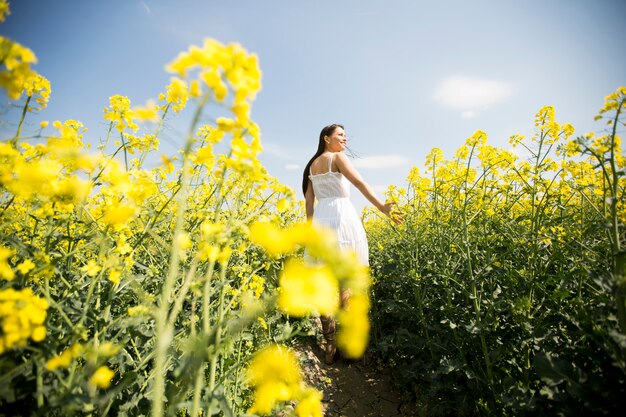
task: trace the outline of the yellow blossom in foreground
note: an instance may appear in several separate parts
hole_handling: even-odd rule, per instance
[[[27,274],[30,271],[35,268],[35,265],[31,260],[27,259],[18,265],[17,264],[17,268],[23,275]]]
[[[276,345],[271,345],[256,353],[246,372],[246,381],[255,388],[255,401],[248,413],[269,414],[277,403],[295,398],[299,393],[302,377],[297,358],[295,354],[287,348]]]
[[[87,262],[80,270],[84,273],[91,277],[93,277],[97,275],[100,271],[101,270],[101,266],[99,266],[95,260],[92,259]]]
[[[255,223],[250,229],[250,238],[252,242],[262,246],[272,257],[277,257],[283,254],[292,252],[295,250],[297,242],[293,239],[294,235],[289,233],[288,231],[282,230],[269,223]]]
[[[318,267],[312,267],[294,260],[288,260],[279,278],[280,291],[278,298],[278,307],[283,311],[291,315],[301,317],[314,312],[325,315],[333,315],[339,307],[339,284],[329,267],[324,266]]]
[[[126,222],[133,217],[137,210],[137,209],[134,205],[121,202],[119,203],[114,203],[107,209],[103,218],[104,222],[110,225],[118,225],[122,224]]]
[[[100,388],[105,389],[111,385],[111,381],[115,373],[110,369],[106,366],[100,366],[94,373],[90,379],[90,383]]]
[[[62,353],[51,358],[46,362],[46,369],[52,371],[61,368],[68,368],[72,360],[77,357],[81,354],[83,349],[80,344],[75,344],[63,351]]]
[[[10,288],[0,291],[0,327],[2,331],[0,333],[0,355],[8,350],[18,347],[24,346],[29,338],[36,342],[41,341],[45,338],[46,330],[44,324],[47,314],[48,304],[46,300],[35,295],[30,288],[25,289],[18,291]]]
[[[6,16],[10,14],[10,10],[8,2],[5,0],[0,0],[0,23],[5,21]]]
[[[321,401],[323,397],[322,393],[312,388],[307,388],[303,394],[303,398],[299,402],[295,409],[296,416],[301,417],[323,417],[322,410]]]
[[[341,323],[337,336],[337,345],[346,356],[350,358],[357,358],[362,356],[367,346],[369,335],[369,327],[370,329],[368,314],[370,304],[367,295],[363,294],[357,294],[351,296],[348,300],[345,308],[340,311],[337,316],[337,320]]]
[[[0,246],[0,278],[7,280],[11,280],[15,277],[15,273],[11,268],[7,261],[13,254],[13,251],[2,246]]]
[[[158,122],[159,117],[158,113],[159,107],[154,100],[150,99],[152,100],[148,100],[145,106],[138,106],[133,108],[136,118],[141,121]]]
[[[108,279],[114,284],[118,284],[120,282],[121,276],[121,271],[116,269],[109,271]]]

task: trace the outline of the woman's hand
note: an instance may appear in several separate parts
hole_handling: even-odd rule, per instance
[[[398,225],[403,224],[404,220],[401,215],[397,212],[396,212],[394,208],[395,204],[394,202],[388,202],[383,205],[383,209],[380,211],[382,212],[390,218],[394,223]]]

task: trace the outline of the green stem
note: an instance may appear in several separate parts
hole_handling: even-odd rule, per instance
[[[10,142],[14,147],[17,147],[17,142],[20,136],[24,120],[27,113],[29,104],[31,100],[32,96],[28,96],[25,104],[22,110],[22,112],[21,116],[15,136]]]
[[[227,272],[226,265],[222,265],[220,273],[220,281],[221,287],[218,306],[218,316],[216,324],[215,339],[215,349],[210,361],[209,385],[209,389],[212,393],[215,388],[216,372],[217,363],[219,356],[218,352],[221,341],[221,327],[224,317],[224,301],[226,288],[225,284],[226,270]]]

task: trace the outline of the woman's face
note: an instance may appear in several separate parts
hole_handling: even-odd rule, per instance
[[[333,152],[338,152],[342,151],[346,149],[347,139],[344,129],[340,127],[336,127],[332,134],[328,136],[325,136],[326,150]]]

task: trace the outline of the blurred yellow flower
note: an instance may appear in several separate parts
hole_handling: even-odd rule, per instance
[[[368,315],[370,303],[367,294],[354,294],[348,300],[345,307],[338,313],[337,318],[338,322],[341,323],[337,336],[337,345],[346,356],[350,358],[358,358],[362,356],[366,348],[369,337],[369,328],[370,328]]]
[[[299,392],[302,378],[296,355],[287,348],[276,345],[270,345],[255,354],[246,371],[246,382],[255,389],[255,396],[254,403],[247,413],[269,414],[277,403],[295,398]]]
[[[293,238],[293,234],[285,230],[280,229],[268,222],[260,222],[254,224],[251,226],[249,236],[251,241],[263,247],[271,256],[275,257],[292,252],[296,249],[296,242]]]
[[[46,370],[52,371],[61,368],[66,368],[70,365],[72,360],[77,357],[82,353],[83,349],[80,344],[75,344],[63,351],[62,353],[51,358],[46,362]]]
[[[113,284],[117,284],[120,282],[121,276],[121,271],[117,269],[112,269],[114,270],[109,271],[108,278]]]
[[[26,274],[30,271],[35,268],[35,265],[31,260],[27,259],[15,267],[24,275]]]
[[[126,222],[135,215],[138,209],[135,205],[121,202],[110,205],[108,208],[107,207],[103,217],[103,221],[107,224],[112,225],[117,225],[122,224]]]
[[[103,365],[98,368],[91,377],[89,382],[93,385],[97,386],[98,388],[105,389],[111,385],[111,381],[115,374],[113,371],[106,366]]]
[[[47,315],[48,303],[45,299],[34,295],[30,288],[17,291],[11,288],[0,290],[0,327],[2,330],[0,333],[0,354],[11,349],[24,346],[29,338],[36,342],[41,341],[45,338],[46,332],[44,324]]]
[[[137,119],[141,121],[158,122],[159,117],[158,113],[159,107],[154,100],[150,99],[144,106],[137,106],[132,109]]]
[[[96,261],[93,259],[91,259],[82,267],[80,269],[82,272],[91,277],[93,277],[97,275],[100,271],[102,269],[100,265],[98,265]]]
[[[323,394],[315,389],[311,388],[307,388],[302,395],[302,399],[298,403],[295,409],[296,416],[301,417],[323,417],[322,408],[321,402],[323,397]]]
[[[5,21],[6,16],[10,14],[10,8],[7,0],[0,0],[0,23]]]
[[[13,280],[15,276],[14,272],[11,268],[7,261],[14,254],[13,250],[0,246],[0,278],[7,280]]]
[[[316,267],[308,266],[291,258],[285,265],[280,275],[279,280],[280,289],[278,299],[278,307],[283,311],[291,315],[300,317],[316,312],[323,315],[333,315],[339,307],[339,284],[329,267],[324,266]]]

